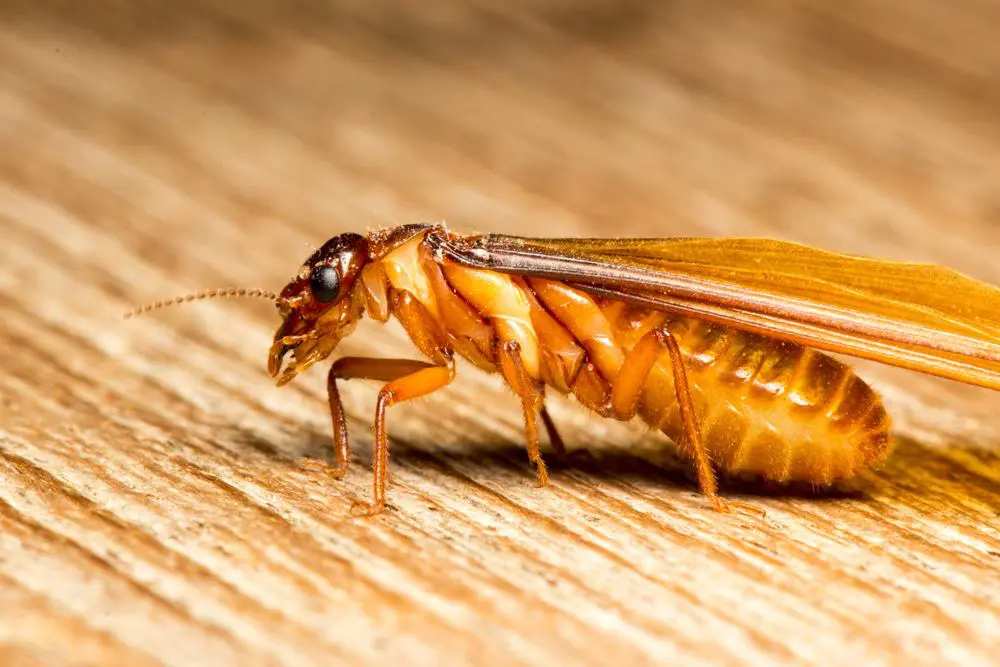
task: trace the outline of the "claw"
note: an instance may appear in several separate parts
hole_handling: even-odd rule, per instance
[[[385,506],[381,504],[373,504],[358,500],[352,502],[350,510],[351,516],[359,518],[366,517],[371,517],[380,514],[385,510]]]
[[[547,486],[550,482],[550,478],[545,463],[540,460],[536,464],[536,487],[541,488]]]
[[[346,475],[348,467],[347,465],[340,467],[329,464],[327,461],[320,459],[306,459],[299,462],[299,467],[302,469],[322,474],[334,479],[341,479]]]
[[[749,504],[736,501],[729,501],[717,495],[711,495],[711,502],[714,510],[721,513],[734,513],[762,521],[766,519],[766,511]]]

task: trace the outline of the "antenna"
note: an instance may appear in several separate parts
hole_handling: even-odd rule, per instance
[[[128,319],[144,315],[150,312],[161,309],[195,301],[224,298],[261,298],[276,302],[280,300],[279,296],[273,292],[267,290],[238,288],[223,288],[221,289],[212,289],[156,302],[137,308],[124,314],[123,318]]]

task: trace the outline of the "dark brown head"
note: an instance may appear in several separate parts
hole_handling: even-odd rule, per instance
[[[329,356],[341,340],[349,334],[363,314],[363,301],[354,289],[361,272],[369,259],[367,238],[357,234],[345,233],[331,239],[308,258],[297,275],[280,293],[278,305],[283,321],[276,331],[268,359],[268,370],[282,386],[314,364]],[[282,371],[283,362],[288,352],[293,353],[290,362]]]

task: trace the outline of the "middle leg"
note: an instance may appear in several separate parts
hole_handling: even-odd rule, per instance
[[[550,426],[551,420],[544,410],[544,392],[538,382],[528,374],[520,355],[520,345],[515,341],[503,341],[498,344],[499,365],[502,374],[508,384],[521,400],[522,404],[526,445],[530,461],[536,466],[538,486],[546,486],[549,482],[549,475],[540,451],[536,416],[540,411],[551,436],[554,432],[554,425]],[[561,440],[556,433],[553,446],[564,452]]]

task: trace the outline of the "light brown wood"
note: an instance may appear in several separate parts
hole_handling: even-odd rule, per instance
[[[657,3],[560,0],[525,3],[302,3],[55,3],[17,1],[0,3],[0,659],[2,665],[381,664],[429,665],[784,664],[990,664],[1000,646],[1000,395],[870,364],[856,367],[882,393],[894,419],[899,448],[886,467],[844,494],[816,498],[725,486],[728,495],[767,510],[767,523],[712,512],[666,441],[550,398],[551,412],[569,448],[593,454],[552,468],[552,484],[540,490],[524,451],[519,402],[494,378],[463,364],[452,387],[390,413],[392,512],[370,520],[349,517],[350,500],[369,496],[371,424],[377,385],[350,381],[341,388],[355,447],[355,464],[340,483],[303,464],[310,456],[332,460],[324,371],[317,369],[285,389],[274,388],[263,365],[276,315],[264,302],[207,302],[124,323],[119,314],[133,305],[210,286],[281,287],[315,246],[339,231],[443,219],[458,230],[565,235],[768,235],[840,251],[942,263],[1000,285],[1000,108],[996,3],[767,1]],[[341,347],[343,355],[413,356],[398,326],[367,323]]]

